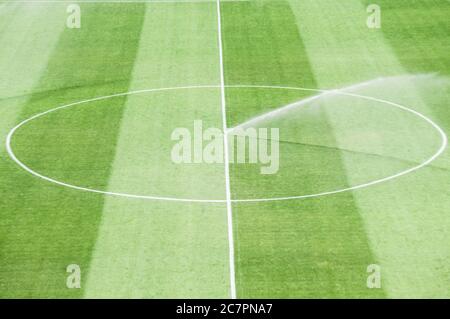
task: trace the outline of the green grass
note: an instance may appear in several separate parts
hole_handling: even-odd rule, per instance
[[[0,296],[4,298],[30,297],[85,298],[97,297],[130,298],[228,298],[230,294],[226,204],[181,203],[112,197],[65,188],[37,178],[24,171],[9,158],[2,142],[0,148]],[[300,200],[232,204],[237,292],[238,298],[346,298],[449,297],[450,221],[448,217],[450,156],[447,150],[437,161],[419,171],[382,184],[350,192]],[[221,2],[225,85],[262,85],[325,88],[344,87],[381,77],[385,79],[351,91],[396,102],[426,115],[449,133],[450,66],[449,1],[380,1],[383,28],[371,31],[365,25],[367,0],[300,0]],[[4,140],[11,127],[34,114],[68,103],[133,90],[191,85],[219,85],[220,77],[216,2],[194,3],[82,4],[82,29],[65,29],[66,6],[62,4],[5,4],[0,7],[0,140]],[[176,165],[170,161],[171,133],[177,127],[192,128],[194,120],[202,119],[205,127],[222,127],[220,89],[211,88],[136,94],[75,106],[46,115],[19,129],[11,142],[17,156],[37,172],[69,183],[112,192],[205,199],[225,199],[225,185],[223,164]],[[261,175],[256,165],[230,165],[232,199],[302,195],[349,187],[393,174],[421,163],[439,147],[439,136],[421,119],[389,106],[360,99],[333,95],[258,124],[262,127],[280,128],[280,171],[274,175]],[[226,88],[227,124],[232,126],[315,93],[308,91],[254,88]],[[73,263],[82,266],[82,289],[66,289],[66,266]],[[382,271],[382,289],[367,289],[367,265],[380,264]]]
[[[2,189],[3,199],[1,205],[2,223],[1,294],[5,297],[82,297],[83,291],[66,289],[65,282],[67,265],[75,263],[85,270],[89,269],[89,262],[96,239],[104,198],[58,187],[33,177],[20,170],[2,153]],[[38,83],[22,107],[18,120],[27,118],[31,115],[56,106],[89,97],[101,96],[119,91],[127,91],[143,18],[142,5],[118,6],[91,5],[85,9],[83,16],[85,27],[78,32],[68,29],[63,31]],[[30,165],[42,166],[61,178],[83,178],[90,184],[108,182],[109,164],[113,158],[118,124],[122,115],[124,98],[108,102],[109,111],[107,119],[101,111],[82,115],[77,118],[66,117],[54,123],[51,117],[35,122],[30,130],[19,132],[14,144],[24,161],[31,160]],[[73,138],[80,141],[93,134],[97,136],[99,132],[108,132],[91,144],[75,143]],[[86,162],[91,154],[96,154],[95,161],[101,170],[90,170],[92,161]],[[59,7],[58,17],[64,12],[64,7],[56,6],[55,10]],[[105,55],[119,63],[110,64]],[[100,143],[108,146],[98,152]],[[113,22],[110,18],[110,13],[118,18]],[[33,160],[38,152],[45,155]],[[7,100],[2,102],[2,107],[8,107]],[[92,43],[98,44],[87,52]],[[105,32],[114,36],[105,38]],[[75,166],[81,162],[84,169]]]
[[[282,202],[263,204],[243,204],[233,205],[236,228],[238,296],[245,297],[320,297],[377,296],[379,292],[365,289],[365,266],[373,262],[360,218],[351,194],[338,195],[340,201],[321,198],[304,201]],[[276,85],[292,84],[301,87],[316,87],[314,77],[290,7],[286,2],[260,3],[234,4],[236,11],[243,15],[229,14],[230,10],[224,11],[224,20],[235,29],[249,30],[242,25],[250,21],[271,21],[271,17],[279,17],[273,23],[276,27],[269,25],[262,40],[257,37],[248,37],[248,32],[242,33],[243,39],[236,39],[236,33],[225,27],[225,42],[246,43],[248,50],[236,50],[228,55],[225,66],[231,70],[235,69],[233,63],[249,61],[253,52],[267,53],[258,65],[251,65],[246,69],[241,68],[233,75],[253,78],[252,84],[263,78],[266,71],[266,60],[274,68],[267,72],[273,78],[265,84]],[[268,197],[301,195],[330,190],[326,187],[348,186],[339,150],[319,149],[305,145],[281,143],[281,168],[278,174],[262,177],[247,167],[235,167],[232,177],[233,188],[240,197]],[[312,133],[335,145],[333,134],[324,113],[315,114],[315,123],[321,126]],[[233,101],[240,98],[239,91],[229,91],[230,110],[238,114],[243,107]],[[292,65],[286,71],[276,66],[286,61]],[[273,43],[272,39],[281,32],[279,25],[288,26],[283,28],[283,36]],[[277,52],[283,52],[282,56],[258,48],[268,47]],[[266,105],[266,100],[257,98],[259,91],[253,91],[260,105]],[[334,173],[328,177],[323,175],[322,166]],[[281,127],[281,141],[294,135],[285,136]],[[316,185],[324,179],[327,185]],[[254,107],[253,114],[258,114],[258,108]],[[287,104],[282,100],[276,106]],[[259,32],[256,27],[252,33]]]

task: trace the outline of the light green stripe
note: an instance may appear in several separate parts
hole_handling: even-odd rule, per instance
[[[81,266],[83,287],[87,276],[89,263],[101,218],[103,197],[90,193],[76,191],[56,185],[35,177],[24,171],[6,156],[0,159],[0,192],[2,196],[0,203],[0,240],[1,244],[0,273],[1,296],[10,297],[57,298],[78,298],[83,295],[82,289],[70,289],[66,287],[66,265],[75,264]],[[82,8],[82,29],[64,29],[45,67],[45,71],[34,88],[20,115],[21,120],[57,106],[98,96],[127,91],[133,68],[144,14],[144,5],[97,4]],[[42,174],[79,185],[96,185],[104,188],[109,178],[109,167],[113,161],[117,134],[125,100],[121,98],[56,112],[33,122],[14,136],[12,146],[19,158]],[[66,15],[64,4],[54,19],[63,29]],[[31,28],[29,35],[42,41],[42,37],[32,31],[42,28]],[[36,19],[36,25],[47,24],[44,13],[42,19]],[[27,47],[27,53],[32,57],[34,52]],[[105,32],[110,34],[114,30],[113,36],[105,37]],[[4,101],[7,109],[10,99]]]
[[[8,4],[2,7],[0,11],[1,17],[5,16],[6,23],[0,25],[0,136],[2,141],[13,125],[29,97],[28,95],[39,80],[46,67],[50,56],[55,47],[64,26],[65,17],[63,8],[59,5],[46,8],[41,6]],[[0,143],[0,152],[4,152],[4,143]]]
[[[226,211],[224,205],[216,205],[162,202],[106,197],[101,225],[91,263],[84,297],[127,297],[142,298],[165,297],[208,298],[229,296]],[[192,127],[194,119],[203,119],[205,126],[220,127],[221,119],[219,89],[174,91],[130,96],[127,100],[125,112],[122,120],[117,148],[108,190],[150,195],[182,197],[224,198],[223,166],[198,164],[177,166],[171,162],[170,153],[173,142],[169,140],[172,130],[177,127]],[[219,78],[215,6],[208,4],[166,4],[162,5],[148,5],[130,90],[184,85],[217,84]]]
[[[449,249],[447,244],[450,238],[448,220],[445,216],[449,199],[444,200],[441,187],[445,185],[440,176],[441,172],[425,169],[420,172],[382,185],[355,192],[354,197],[363,218],[372,249],[382,267],[383,288],[390,297],[425,297],[448,296],[448,287],[443,279],[448,278]],[[393,51],[386,43],[380,31],[370,30],[366,27],[367,9],[357,0],[338,2],[330,0],[307,0],[303,1],[289,1],[297,17],[297,22],[319,87],[323,88],[345,86],[381,76],[406,73]],[[423,101],[424,97],[415,93],[418,82],[414,82],[411,77],[404,77],[368,87],[360,92],[404,103],[432,116],[430,110]],[[349,123],[343,116],[353,116],[351,111],[339,114],[337,109],[327,108],[327,112],[337,140],[340,147],[348,147],[365,148],[364,141],[354,141],[355,134],[345,135]],[[416,130],[412,129],[417,123],[407,117],[398,115],[395,119],[397,124],[397,139],[409,146],[415,140],[425,152],[431,148],[421,134],[425,131],[420,127]],[[354,169],[353,155],[343,152],[342,156],[346,169],[349,182],[353,184],[371,169],[378,170],[389,169],[390,162],[367,162],[367,170],[358,171]],[[389,142],[386,135],[379,131],[379,137],[382,142],[370,148],[388,155],[393,153],[407,160],[416,160],[415,156],[410,157],[406,147],[383,149]],[[367,116],[365,120],[371,120],[375,123],[380,123],[395,116],[387,110],[384,115]],[[374,125],[368,122],[358,136],[366,134],[378,134],[374,129]],[[380,166],[370,168],[370,164]],[[353,115],[358,116],[356,108]]]

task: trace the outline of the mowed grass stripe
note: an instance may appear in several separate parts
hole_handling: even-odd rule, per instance
[[[230,296],[228,261],[227,223],[225,203],[219,205],[140,200],[127,198],[107,197],[103,208],[102,221],[91,264],[85,297],[140,298],[226,298]],[[225,198],[225,185],[223,177],[223,164],[174,164],[171,159],[171,149],[174,143],[170,138],[173,130],[178,127],[186,127],[192,132],[193,120],[202,120],[204,128],[221,126],[220,89],[174,91],[128,96],[126,104],[126,109],[120,125],[120,132],[108,190],[147,195],[210,199]],[[189,4],[147,4],[146,15],[130,90],[165,87],[219,83],[216,9],[214,3]]]
[[[282,21],[292,21],[292,14],[284,1],[279,1],[272,3],[259,1],[252,3],[222,3],[224,9],[223,26],[227,41],[224,41],[224,60],[226,65],[225,80],[227,85],[267,85],[296,86],[308,88],[315,88],[315,83],[311,76],[309,64],[302,53],[304,48],[295,25],[290,25]],[[230,105],[227,113],[229,126],[233,127],[240,124],[257,115],[262,114],[280,106],[287,104],[312,93],[300,91],[274,91],[246,89],[228,89],[227,100]],[[240,56],[239,52],[245,53],[245,58]],[[238,18],[243,19],[239,23],[235,23]]]
[[[391,47],[404,69],[413,74],[426,74],[430,76],[415,79],[411,82],[420,82],[419,86],[412,83],[420,92],[427,105],[433,112],[435,121],[449,131],[450,108],[443,106],[443,102],[449,94],[450,68],[450,43],[449,39],[450,27],[450,21],[448,17],[450,13],[450,2],[435,0],[430,1],[416,0],[412,2],[403,0],[394,3],[389,1],[380,1],[380,5],[383,10],[383,18],[384,24],[382,29],[384,37]],[[363,3],[368,4],[369,0]]]
[[[448,244],[448,218],[445,217],[448,198],[443,192],[446,188],[447,173],[430,167],[388,183],[354,192],[354,196],[359,212],[362,216],[371,247],[376,257],[376,263],[382,266],[382,286],[389,297],[432,297],[445,296],[449,293],[444,283],[448,277]],[[318,85],[337,87],[379,76],[408,74],[395,52],[384,39],[382,31],[368,29],[365,24],[367,14],[364,2],[354,0],[339,4],[333,1],[323,0],[319,1],[289,1],[296,15],[297,21]],[[427,104],[430,100],[430,94],[419,88],[426,83],[431,84],[430,80],[415,81],[413,77],[401,77],[361,89],[360,93],[390,100],[407,105],[441,122]],[[429,150],[431,143],[424,143],[419,130],[411,129],[416,126],[406,117],[398,117],[398,138],[405,141],[405,146],[415,139],[418,149]],[[327,112],[339,145],[347,145],[352,143],[351,136],[342,135],[345,129],[345,120],[330,107]],[[427,19],[432,26],[434,20],[428,16],[434,11],[430,8],[430,12],[419,19],[419,15],[399,14],[396,19],[384,22],[384,28],[392,28],[392,24],[397,24],[399,20],[408,25],[408,30],[399,31],[408,37],[417,20]],[[382,123],[388,119],[393,120],[388,113],[367,119],[366,130],[359,132],[360,136],[379,135],[382,140],[382,130],[373,130],[373,123]],[[361,177],[361,172],[352,169],[352,155],[344,152],[343,157],[348,180],[353,183]],[[394,163],[374,161],[369,170],[387,170]],[[396,154],[407,160],[411,159],[408,147],[399,147]],[[433,60],[427,59],[425,54],[417,54],[416,58],[423,63],[434,64]],[[389,140],[379,145],[378,152],[388,147]],[[404,9],[408,10],[409,2],[404,2]],[[389,17],[389,11],[385,8],[386,16]],[[333,12],[324,16],[323,12]],[[410,68],[414,73],[418,68]],[[441,66],[438,61],[437,70]],[[341,200],[336,196],[335,201]]]
[[[408,1],[399,1],[394,3],[383,0],[379,3],[383,10],[383,35],[395,53],[403,68],[411,73],[424,73],[428,75],[413,78],[403,90],[416,91],[420,96],[423,103],[408,102],[418,110],[430,115],[449,135],[450,129],[450,115],[448,105],[450,97],[450,58],[448,54],[450,47],[449,35],[450,23],[448,16],[450,12],[450,1],[427,1],[417,0],[412,2]],[[423,199],[418,203],[408,203],[406,208],[414,218],[414,222],[409,227],[408,241],[414,241],[416,251],[409,249],[409,261],[405,263],[410,265],[407,269],[417,266],[422,271],[414,276],[412,272],[408,271],[410,282],[419,278],[419,288],[417,292],[407,292],[409,286],[403,285],[396,290],[399,295],[417,297],[435,297],[440,298],[449,296],[446,283],[450,281],[449,269],[450,249],[445,243],[449,241],[450,233],[449,221],[447,211],[450,196],[448,190],[450,158],[448,150],[429,169],[422,171],[419,178],[413,181],[416,190],[414,194]],[[411,196],[410,189],[408,186],[403,194],[404,197]],[[390,90],[395,91],[396,87],[391,86]],[[415,234],[420,234],[419,238]]]
[[[3,162],[1,214],[2,225],[1,292],[4,297],[81,297],[84,289],[67,289],[66,284],[66,267],[70,264],[78,264],[81,268],[82,288],[84,286],[103,205],[103,198],[97,195],[70,190],[46,182],[30,176],[8,160]],[[143,18],[143,5],[123,4],[82,6],[83,25],[81,29],[65,29],[52,53],[39,82],[33,89],[34,93],[24,107],[18,120],[59,105],[92,97],[127,91]],[[60,178],[83,180],[96,185],[106,184],[109,174],[108,167],[113,159],[117,128],[121,118],[124,98],[109,102],[110,111],[108,117],[102,112],[83,113],[83,110],[72,110],[43,119],[18,132],[12,142],[17,155],[32,167],[39,167],[41,172],[54,174]],[[30,32],[32,38],[37,26],[44,28],[60,25],[64,26],[67,15],[65,11],[66,5],[41,9],[52,14],[48,19],[42,16]],[[93,163],[101,163],[106,169],[92,171],[89,166]],[[25,72],[21,75],[25,78],[29,75]],[[86,139],[94,142],[85,144]]]
[[[296,201],[244,204],[234,204],[238,297],[383,297],[383,291],[366,290],[366,267],[375,260],[371,253],[361,220],[351,194],[340,194],[340,201],[332,201],[326,197]],[[224,3],[225,69],[228,81],[256,84],[283,85],[306,87],[316,87],[315,77],[298,30],[295,18],[287,1],[250,3]],[[240,198],[263,193],[267,197],[286,192],[297,192],[297,195],[307,194],[316,181],[316,176],[324,166],[336,173],[322,178],[333,185],[346,185],[347,181],[340,152],[316,148],[298,144],[282,143],[280,149],[280,171],[274,175],[262,176],[256,168],[234,165],[232,171],[232,184],[233,196]],[[287,91],[253,90],[243,91],[232,89],[227,94],[230,115],[243,121],[268,109],[279,107],[304,97],[302,93],[291,93]],[[320,111],[316,115],[320,126],[310,138],[319,140],[324,138],[335,144],[333,131],[325,114]],[[281,140],[288,139],[280,128]],[[293,184],[283,184],[282,180],[291,180]],[[297,132],[301,137],[301,126]]]
[[[448,17],[450,14],[450,1],[430,0],[431,1],[417,0],[410,1],[402,0],[393,2],[386,0],[382,0],[378,2],[382,11],[383,24],[381,30],[385,39],[395,53],[403,68],[414,74],[421,73],[437,73],[448,76],[450,72],[450,56],[448,53],[450,49],[449,33],[450,31],[450,21]],[[372,2],[368,0],[364,0],[362,4],[367,5]]]
[[[60,24],[61,8],[56,7],[49,10],[28,6],[12,4],[5,4],[1,9],[2,22],[0,29],[0,81],[0,139],[4,141],[8,132],[17,120],[30,97],[29,94],[39,81],[63,29],[63,25]],[[23,205],[22,181],[24,181],[23,174],[18,174],[18,168],[8,159],[3,141],[0,145],[0,173],[2,181],[0,188],[2,199],[0,203],[0,231],[1,251],[0,266],[2,270],[0,274],[0,296],[5,297],[28,297],[39,293],[37,283],[43,283],[33,277],[33,271],[45,271],[36,261],[36,257],[33,258],[33,247],[20,237],[30,231],[26,226],[27,221],[23,219],[23,210],[16,209]],[[27,181],[23,190],[28,189]],[[30,53],[30,47],[35,48]],[[47,23],[42,23],[42,19]]]
[[[22,105],[29,99],[28,94],[37,83],[45,69],[48,59],[56,44],[63,29],[61,23],[61,7],[57,6],[48,10],[41,7],[11,4],[5,4],[0,13],[2,17],[0,28],[0,43],[4,44],[0,51],[0,92],[0,134],[3,140],[11,126],[16,120],[21,111]],[[0,152],[4,153],[4,143],[0,143]],[[47,23],[42,23],[43,19]],[[30,46],[33,50],[29,50]]]

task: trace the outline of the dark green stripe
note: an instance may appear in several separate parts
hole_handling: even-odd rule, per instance
[[[380,6],[382,15],[382,27],[380,31],[388,41],[404,68],[413,74],[428,73],[437,73],[450,75],[450,41],[449,37],[450,31],[450,2],[438,0],[399,0],[395,1],[381,0],[376,3]],[[373,1],[365,0],[361,0],[365,5],[369,5]]]
[[[372,255],[358,211],[351,192],[340,195],[302,200],[233,205],[235,232],[237,288],[239,298],[269,297],[383,297],[383,291],[366,289],[366,266],[376,262]],[[292,11],[285,1],[248,3],[223,3],[225,71],[227,83],[287,85],[310,87],[317,86]],[[318,150],[309,146],[281,144],[280,170],[278,174],[262,176],[257,169],[244,165],[231,165],[232,194],[234,198],[294,195],[306,194],[316,187],[318,183],[347,186],[346,174],[339,150]],[[227,101],[228,115],[233,125],[273,108],[301,98],[302,94],[283,91],[227,89]],[[319,141],[324,139],[336,143],[326,115],[319,110],[316,120],[319,126],[316,132]],[[327,176],[321,176],[320,172],[324,168],[334,173]],[[300,137],[304,129],[301,125],[295,131]],[[293,137],[284,136],[280,128],[281,140]]]
[[[224,38],[224,50],[225,80],[227,85],[249,84],[261,85],[290,86],[312,88],[316,87],[314,78],[307,57],[304,52],[304,46],[299,35],[293,14],[285,1],[262,2],[235,3],[222,3],[222,22]],[[308,94],[304,92],[266,92],[240,89],[238,95],[233,94],[233,90],[229,90],[227,95],[228,125],[234,126],[252,117],[293,101]]]
[[[40,180],[23,171],[10,161],[6,160],[0,163],[2,176],[7,176],[0,185],[2,200],[0,205],[1,235],[0,281],[2,297],[81,297],[84,289],[67,289],[65,284],[67,275],[65,271],[67,265],[73,263],[81,265],[83,283],[87,276],[91,253],[95,243],[97,231],[101,218],[103,200],[101,196],[68,189]],[[63,32],[42,79],[25,107],[21,119],[56,106],[84,99],[128,90],[145,13],[145,4],[90,4],[82,7],[82,29],[67,29]],[[91,108],[83,108],[57,113],[32,123],[18,133],[13,142],[18,156],[33,167],[67,181],[83,181],[94,187],[102,187],[107,184],[110,166],[114,158],[114,151],[125,99],[114,99]],[[66,20],[62,14],[62,24]]]
[[[450,95],[450,83],[448,79],[450,72],[450,2],[438,0],[402,0],[394,1],[382,0],[378,2],[382,10],[382,27],[380,31],[388,42],[405,70],[412,74],[434,74],[440,77],[448,77],[439,79],[435,83],[423,88],[421,96],[425,101],[428,108],[432,109],[436,120],[440,125],[450,129],[450,110],[447,106],[447,102]],[[365,6],[372,2],[368,0],[362,0]],[[439,82],[444,78],[447,83]]]

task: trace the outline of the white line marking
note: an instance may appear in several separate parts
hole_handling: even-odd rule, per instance
[[[234,258],[233,220],[232,213],[231,190],[230,182],[229,165],[227,122],[225,86],[224,74],[223,55],[222,40],[220,0],[217,0],[216,4],[217,10],[218,43],[219,51],[220,75],[220,84],[221,98],[222,116],[223,132],[224,154],[225,183],[226,191],[226,199],[227,215],[228,231],[229,253],[230,288],[231,292],[231,299],[236,299],[235,271]]]
[[[226,203],[227,201],[223,199],[196,199],[142,195],[103,191],[79,186],[62,182],[43,175],[33,170],[27,166],[16,157],[11,146],[11,141],[15,132],[29,122],[53,112],[74,106],[107,99],[135,94],[176,90],[202,89],[221,88],[217,85],[205,85],[201,86],[188,86],[168,88],[148,89],[126,92],[80,101],[57,107],[35,115],[17,124],[8,134],[6,140],[6,150],[11,159],[27,172],[37,177],[52,183],[62,186],[82,191],[129,198],[152,200],[187,202],[212,203]],[[368,96],[344,92],[346,88],[338,90],[326,90],[281,86],[266,86],[244,85],[227,85],[224,87],[233,88],[256,88],[282,90],[297,90],[323,93],[328,92],[334,92],[340,95],[349,96],[360,98],[390,105],[415,115],[429,123],[434,129],[438,131],[441,137],[441,147],[429,159],[418,165],[394,175],[380,179],[346,188],[313,194],[285,197],[262,198],[250,199],[232,199],[231,202],[260,202],[290,200],[310,198],[335,194],[360,189],[385,182],[413,172],[427,166],[444,152],[448,143],[447,136],[439,126],[426,116],[405,106],[392,102]]]

